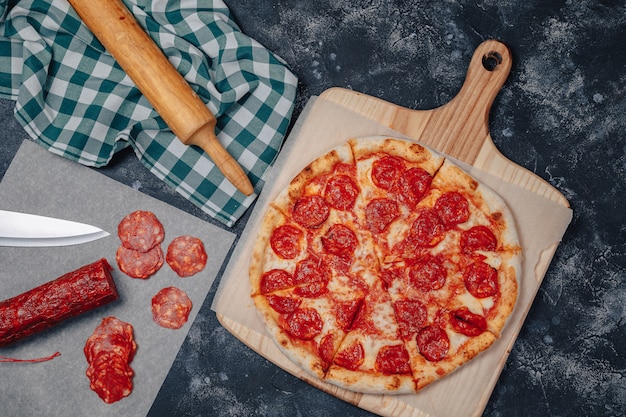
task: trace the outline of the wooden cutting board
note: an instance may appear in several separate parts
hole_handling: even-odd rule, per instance
[[[494,99],[507,78],[511,67],[511,55],[507,46],[497,41],[489,40],[478,46],[471,60],[465,81],[457,96],[444,106],[430,110],[410,110],[370,96],[342,88],[332,88],[319,95],[326,105],[330,103],[353,114],[384,126],[524,190],[546,199],[556,207],[569,208],[568,202],[561,193],[540,177],[510,161],[497,150],[491,138],[488,127],[489,112]],[[222,325],[251,348],[284,369],[315,386],[350,403],[382,415],[425,417],[455,415],[478,416],[482,413],[555,251],[564,228],[553,244],[542,250],[532,273],[522,278],[523,295],[516,306],[515,318],[509,322],[498,347],[493,346],[485,354],[485,358],[477,358],[441,381],[425,388],[413,397],[366,395],[341,389],[311,377],[289,361],[264,332],[233,319],[218,308],[214,308]],[[247,269],[251,243],[259,230],[245,230],[241,240],[222,281],[222,285],[229,285],[225,299],[240,298],[249,288],[247,281]],[[258,228],[259,211],[264,212],[265,206],[287,175],[281,172],[275,185],[268,181],[269,196],[262,195],[246,229]],[[303,128],[297,139],[300,144],[317,140],[315,128]],[[293,168],[294,161],[287,156],[288,162],[277,161],[277,167],[283,170],[298,172],[306,163]],[[313,107],[305,120],[321,121],[322,105]],[[459,405],[450,408],[444,404],[451,402],[449,396],[458,392],[463,393],[454,399]],[[301,159],[306,151],[296,150],[291,156]],[[464,385],[475,385],[466,395]],[[341,124],[358,123],[349,118]],[[479,359],[484,363],[472,364]]]

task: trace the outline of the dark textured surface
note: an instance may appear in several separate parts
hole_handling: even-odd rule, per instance
[[[491,109],[490,133],[503,155],[549,181],[569,199],[575,216],[556,254],[485,411],[484,416],[626,416],[626,196],[626,1],[424,1],[348,1],[226,0],[242,30],[285,59],[300,80],[296,118],[310,97],[334,86],[350,88],[412,109],[428,109],[445,104],[459,91],[473,50],[483,39],[496,38],[510,46],[514,60],[511,73]],[[154,416],[314,416],[327,415],[358,416],[369,414],[291,377],[243,345],[220,326],[209,306],[218,281],[207,299],[149,415]],[[130,151],[124,151],[103,173],[208,221],[205,214],[167,188],[143,168]],[[12,102],[0,101],[0,175],[4,174],[25,133],[12,116]],[[240,233],[246,216],[233,229]]]

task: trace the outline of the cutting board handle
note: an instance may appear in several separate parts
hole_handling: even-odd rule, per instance
[[[416,139],[422,141],[451,156],[473,163],[486,142],[493,146],[489,133],[489,114],[493,101],[508,77],[512,64],[511,53],[506,45],[496,40],[488,40],[479,45],[473,55],[463,84],[457,95],[447,104],[431,110],[414,110],[402,108],[397,113],[390,126],[399,131],[410,131]]]

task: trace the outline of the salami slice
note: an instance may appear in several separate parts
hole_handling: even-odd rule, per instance
[[[391,345],[383,346],[379,351],[377,355],[375,365],[376,369],[383,373],[388,375],[397,374],[407,374],[411,372],[409,361],[409,356],[408,352],[403,344],[396,345]]]
[[[180,329],[187,321],[193,305],[192,302],[184,291],[176,287],[166,287],[159,291],[152,299],[152,311],[153,321],[161,327],[172,329]]]
[[[431,326],[424,327],[418,334],[416,339],[419,351],[427,360],[435,362],[443,359],[447,354],[450,347],[450,341],[445,331],[440,327],[436,325],[429,325]]]
[[[147,279],[158,271],[164,263],[164,256],[161,247],[158,245],[146,252],[142,252],[127,248],[121,245],[116,252],[116,261],[121,271],[132,278]]]
[[[318,195],[308,195],[300,198],[295,204],[293,210],[293,219],[299,224],[308,228],[315,228],[322,224],[328,217],[330,213],[329,206],[325,199]]]
[[[117,288],[110,273],[111,267],[105,258],[68,273],[56,279],[17,296],[0,302],[0,346],[4,346],[35,333],[49,328],[66,319],[73,317],[111,302],[118,298]]]
[[[106,317],[87,340],[84,349],[85,356],[89,365],[85,372],[90,382],[90,387],[105,403],[110,404],[118,401],[131,394],[133,387],[133,380],[134,372],[130,366],[130,363],[134,357],[137,346],[134,340],[132,325],[122,321],[115,317]]]
[[[118,225],[118,236],[121,241],[123,246],[127,248],[142,252],[146,252],[163,242],[165,233],[163,226],[154,213],[147,211],[138,210],[131,213],[124,217]]]
[[[166,261],[171,268],[181,277],[189,277],[201,271],[205,268],[207,261],[207,255],[202,241],[198,238],[186,235],[177,237],[170,243],[167,250]]]

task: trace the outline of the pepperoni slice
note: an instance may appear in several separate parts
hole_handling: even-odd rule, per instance
[[[324,195],[327,201],[330,206],[339,210],[348,210],[353,207],[360,190],[355,181],[350,177],[346,175],[335,175],[329,179],[325,189]]]
[[[386,156],[373,162],[372,167],[372,173],[371,175],[373,183],[380,188],[390,191],[393,186],[399,179],[405,169],[404,161],[401,158],[392,156]]]
[[[334,336],[331,332],[322,338],[318,347],[318,353],[321,359],[328,364],[332,362],[334,353]]]
[[[434,210],[426,207],[417,218],[412,225],[409,237],[409,243],[418,247],[434,247],[445,238],[445,227],[442,221]]]
[[[287,314],[291,313],[297,309],[300,305],[302,301],[291,297],[286,297],[274,295],[266,295],[267,300],[269,304],[273,309],[279,313],[283,314]]]
[[[421,328],[425,325],[427,318],[427,311],[426,307],[422,302],[415,300],[399,300],[394,303],[394,308],[400,331],[403,338],[408,339],[416,335]]]
[[[487,329],[487,323],[485,317],[481,315],[473,313],[465,306],[451,312],[449,316],[451,324],[454,330],[467,336],[474,337],[479,335]]]
[[[274,230],[270,238],[270,244],[274,252],[280,257],[284,259],[293,259],[301,252],[304,235],[300,229],[290,225],[282,225]]]
[[[207,261],[207,255],[202,241],[198,238],[191,236],[178,236],[170,243],[167,250],[166,261],[171,268],[181,277],[189,277],[201,271],[205,268]]]
[[[364,351],[363,346],[359,343],[355,343],[340,351],[336,354],[334,359],[334,363],[340,366],[350,370],[355,370],[363,363],[364,359]]]
[[[469,204],[466,198],[457,192],[447,192],[438,198],[435,204],[434,208],[446,227],[450,228],[458,224],[463,223],[469,219]]]
[[[293,219],[299,224],[308,228],[314,228],[322,224],[328,217],[330,213],[329,205],[324,198],[318,195],[309,195],[299,198],[296,202],[293,209]]]
[[[192,302],[184,291],[176,287],[167,287],[160,290],[152,299],[152,316],[155,323],[162,327],[172,329],[179,329],[187,323],[189,315],[193,306]]]
[[[450,341],[445,331],[440,327],[436,325],[431,325],[423,328],[417,335],[416,339],[419,351],[426,359],[432,362],[439,361],[446,357],[450,346]]]
[[[400,213],[397,202],[389,199],[379,198],[380,199],[375,199],[369,202],[365,210],[366,224],[369,230],[377,234],[383,232],[388,226],[392,222],[399,217]]]
[[[162,242],[164,239],[164,228],[154,213],[147,211],[138,210],[131,213],[124,217],[118,225],[118,235],[124,247],[142,252],[146,252]]]
[[[353,230],[342,224],[334,224],[321,239],[324,249],[327,253],[339,256],[348,256],[353,255],[358,243],[357,238]]]
[[[477,251],[495,251],[497,247],[497,239],[491,229],[483,225],[475,226],[466,231],[463,231],[460,238],[460,244],[462,252],[469,255]]]
[[[302,340],[311,340],[321,332],[323,325],[323,321],[318,311],[312,308],[299,308],[287,316],[285,320],[282,324],[282,328],[291,336]]]
[[[397,185],[394,190],[398,195],[399,199],[404,203],[410,206],[416,205],[423,197],[429,188],[432,181],[432,177],[428,172],[421,168],[411,168],[403,173],[399,180]]]
[[[261,294],[266,294],[274,291],[291,287],[294,285],[294,279],[292,275],[288,272],[284,270],[280,269],[273,269],[266,272],[261,276],[260,285],[260,290]]]
[[[157,245],[147,252],[142,252],[135,250],[126,248],[125,246],[120,245],[116,253],[116,261],[121,271],[132,278],[147,279],[160,269],[164,262],[164,255],[161,247]]]
[[[356,300],[341,302],[338,303],[335,309],[337,323],[342,330],[347,331],[351,325],[357,312],[361,305],[363,299],[358,299],[360,300]]]
[[[499,288],[497,271],[489,265],[484,262],[473,262],[464,272],[463,277],[466,288],[472,295],[478,298],[486,298],[497,294]]]
[[[437,290],[443,287],[446,281],[447,275],[447,271],[441,260],[437,257],[430,255],[424,255],[409,266],[409,278],[411,283],[414,287],[423,291]]]
[[[325,262],[320,258],[312,256],[297,263],[294,275],[294,281],[296,284],[315,283],[317,282],[328,283],[331,277],[331,272]]]
[[[410,373],[409,359],[409,355],[404,345],[388,345],[382,347],[379,351],[376,358],[375,365],[376,369],[386,375]]]

